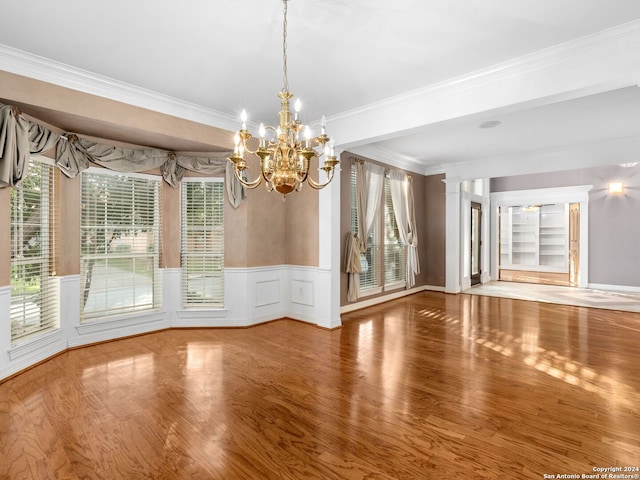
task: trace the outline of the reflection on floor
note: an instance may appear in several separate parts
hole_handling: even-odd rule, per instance
[[[640,293],[586,289],[570,287],[499,281],[492,281],[487,283],[474,286],[462,292],[470,294],[501,297],[578,306],[636,312],[640,312]]]

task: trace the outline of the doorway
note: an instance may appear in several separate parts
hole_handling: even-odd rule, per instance
[[[481,204],[475,202],[471,202],[471,249],[470,256],[471,260],[470,265],[470,281],[471,285],[475,285],[481,283],[481,249],[482,245],[481,234],[482,230],[481,225],[482,219]]]
[[[588,288],[589,270],[588,254],[589,250],[589,193],[593,185],[577,185],[579,186],[497,192],[491,193],[491,220],[490,225],[491,237],[490,276],[491,280],[509,280],[530,283],[535,283],[543,276],[562,276],[564,284],[582,288]],[[553,278],[552,284],[556,284],[557,278]]]

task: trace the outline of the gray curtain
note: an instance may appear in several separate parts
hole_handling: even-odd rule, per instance
[[[40,125],[30,122],[23,117],[19,109],[14,106],[0,105],[0,188],[18,185],[28,173],[29,155],[43,153],[53,148],[60,139],[60,135]]]
[[[55,146],[61,138],[60,134],[52,131],[45,127],[38,124],[29,122],[28,138],[30,154],[38,154],[46,152],[54,148]]]
[[[154,148],[136,149],[117,147],[101,144],[70,134],[67,141],[59,142],[56,152],[56,163],[66,175],[73,177],[94,163],[118,172],[140,172],[160,168],[165,181],[173,187],[178,186],[186,170],[190,170],[206,174],[217,175],[224,175],[229,152],[222,153],[216,156],[200,157],[187,156]]]
[[[30,154],[29,149],[28,123],[19,113],[17,108],[5,105],[0,106],[0,187],[14,186],[19,184],[22,179],[27,173],[29,157]]]
[[[359,297],[359,274],[362,268],[355,265],[356,254],[359,262],[360,254],[366,252],[367,246],[367,238],[372,229],[379,208],[381,204],[384,181],[384,167],[359,161],[356,165],[356,195],[358,232],[348,235],[346,249],[345,270],[348,274],[348,301],[356,301]]]
[[[65,156],[56,156],[56,162],[67,163],[80,160],[79,165],[84,166],[91,162],[105,167],[112,170],[123,172],[137,172],[159,168],[167,159],[167,152],[159,149],[134,149],[117,147],[101,144],[70,134],[67,143],[67,149],[59,152]]]
[[[165,181],[174,188],[178,186],[186,171],[189,170],[209,175],[226,175],[230,151],[221,152],[200,157],[152,148],[142,148],[138,149],[117,147],[98,143],[74,134],[63,136],[43,126],[25,119],[17,107],[0,104],[0,188],[18,185],[27,173],[30,154],[43,153],[55,147],[55,164],[67,177],[74,177],[94,163],[119,172],[139,172],[159,168]],[[233,176],[233,180],[227,179],[227,190],[231,204],[236,208],[245,196],[242,184]]]

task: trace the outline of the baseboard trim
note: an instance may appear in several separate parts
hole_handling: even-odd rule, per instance
[[[347,313],[365,308],[383,303],[427,290],[443,292],[445,291],[444,287],[424,285],[425,286],[415,287],[411,289],[401,291],[369,299],[355,303],[342,306],[340,309],[341,314]]]
[[[632,286],[619,285],[597,284],[593,283],[589,283],[587,288],[592,289],[599,290],[614,291],[632,293],[640,293],[640,287]]]

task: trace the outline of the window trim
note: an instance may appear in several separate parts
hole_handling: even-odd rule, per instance
[[[194,176],[183,178],[180,188],[180,224],[181,228],[180,235],[180,251],[181,271],[180,294],[180,304],[182,309],[189,310],[212,310],[219,311],[225,309],[225,269],[224,265],[225,257],[225,247],[224,243],[225,235],[224,211],[226,195],[225,184],[225,177],[217,177]],[[222,230],[223,234],[222,239],[222,297],[220,305],[212,303],[201,304],[187,303],[185,296],[185,268],[184,263],[185,255],[184,251],[185,243],[185,222],[184,197],[185,193],[184,186],[189,183],[216,183],[221,184],[222,192]]]
[[[406,287],[406,253],[407,249],[405,245],[404,246],[398,233],[397,243],[394,245],[398,245],[402,248],[401,277],[388,283],[386,279],[387,275],[387,265],[388,267],[386,252],[387,245],[386,240],[383,246],[382,262],[383,266],[383,287],[385,291],[396,290]],[[391,212],[396,229],[398,229],[394,211],[391,190],[391,179],[389,175],[389,170],[388,168],[384,178],[383,193],[383,200],[379,214],[381,217],[381,221],[385,239],[387,230],[385,223],[385,213],[383,209],[387,208],[386,196],[388,189]]]
[[[384,185],[381,193],[382,197],[379,209],[377,213],[374,227],[379,237],[383,239],[375,244],[375,254],[377,258],[377,275],[376,284],[364,286],[360,283],[360,298],[380,294],[384,292],[406,288],[406,269],[403,262],[402,274],[402,278],[386,284],[386,274],[387,266],[385,252],[385,214],[384,210],[386,205],[385,196],[386,189],[390,187],[390,179],[388,174],[389,168],[385,167]],[[350,198],[350,213],[352,219],[353,217],[357,200],[354,193],[356,163],[352,162],[350,172],[350,185],[352,190]],[[403,258],[406,263],[406,247],[404,249]],[[353,230],[353,220],[351,220],[351,227]]]
[[[84,314],[84,308],[82,304],[84,296],[84,285],[82,281],[82,266],[83,256],[81,249],[79,253],[80,269],[80,294],[79,317],[80,326],[90,328],[89,325],[100,325],[117,323],[130,318],[130,325],[136,324],[135,318],[142,316],[147,316],[161,311],[163,302],[162,295],[163,290],[162,283],[162,274],[160,266],[162,225],[162,178],[157,175],[135,172],[122,172],[106,168],[90,167],[80,173],[80,198],[82,202],[82,175],[109,175],[117,177],[123,177],[156,182],[157,186],[155,202],[156,225],[154,221],[154,229],[157,233],[154,240],[155,252],[151,255],[122,256],[121,254],[104,258],[153,258],[153,279],[151,288],[153,297],[152,307],[146,308],[140,308],[132,305],[128,311],[116,311],[102,310],[93,314],[86,318]],[[79,221],[81,239],[83,226],[81,209]]]
[[[30,168],[35,168],[34,163],[40,164],[38,168],[43,168],[47,178],[45,187],[39,189],[39,202],[42,207],[43,192],[45,195],[45,212],[40,217],[40,226],[45,240],[42,240],[41,254],[37,257],[31,257],[24,259],[13,259],[14,238],[10,237],[10,269],[13,270],[14,266],[34,264],[40,265],[39,281],[38,302],[42,301],[39,310],[38,321],[46,323],[44,327],[16,337],[12,334],[14,318],[12,314],[13,308],[12,293],[14,289],[13,280],[9,282],[10,309],[9,314],[9,338],[11,346],[10,351],[21,351],[23,346],[29,351],[29,345],[41,343],[43,338],[50,338],[52,333],[59,331],[61,327],[60,308],[61,295],[60,286],[60,278],[55,269],[58,259],[59,204],[57,198],[58,173],[51,160],[39,155],[30,155],[28,160]],[[14,223],[13,215],[10,211],[9,218],[10,230]],[[18,186],[13,192],[21,190],[22,186]],[[46,312],[42,316],[42,309],[46,306]],[[43,248],[46,249],[46,255],[42,255]],[[21,325],[26,324],[24,317]],[[13,200],[11,199],[10,204],[12,209]],[[43,277],[44,271],[49,272]],[[26,308],[23,301],[23,310]]]

